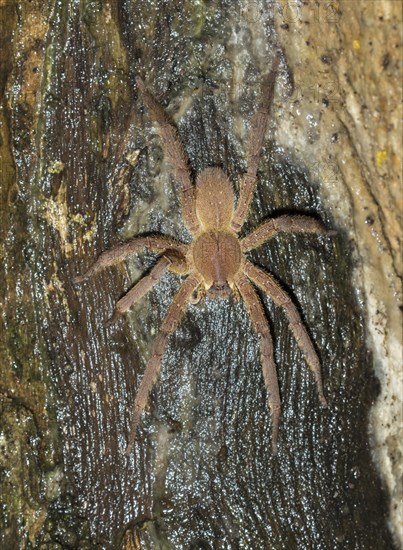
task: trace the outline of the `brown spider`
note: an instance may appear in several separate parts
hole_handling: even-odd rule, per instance
[[[148,275],[143,278],[118,302],[111,322],[123,314],[155,285],[167,270],[186,277],[169,308],[153,346],[152,352],[134,402],[134,412],[126,453],[130,453],[135,440],[136,430],[151,390],[157,378],[167,339],[178,327],[188,303],[196,303],[203,298],[225,298],[232,294],[243,299],[255,330],[260,339],[261,357],[264,381],[272,414],[272,450],[276,455],[281,404],[271,336],[263,308],[253,284],[269,295],[275,304],[283,308],[294,336],[314,375],[321,404],[327,406],[323,391],[319,359],[295,305],[271,275],[254,265],[245,257],[245,253],[261,245],[279,232],[325,234],[333,234],[315,219],[308,216],[280,216],[266,220],[248,235],[239,240],[238,235],[245,221],[255,189],[257,170],[268,121],[279,63],[277,54],[270,73],[265,77],[260,108],[252,118],[247,160],[247,171],[241,182],[239,198],[236,208],[233,188],[229,179],[219,167],[206,168],[199,174],[194,185],[189,170],[189,162],[175,127],[163,109],[145,86],[141,78],[135,79],[153,119],[157,124],[164,151],[169,160],[180,187],[180,198],[184,221],[193,238],[191,244],[183,244],[163,235],[140,236],[101,254],[95,264],[84,274],[74,280],[80,284],[106,267],[121,261],[145,247],[161,256]]]

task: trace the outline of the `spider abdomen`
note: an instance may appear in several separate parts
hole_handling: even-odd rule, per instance
[[[206,231],[221,230],[225,228],[229,228],[232,220],[234,207],[234,194],[231,182],[221,168],[217,167],[208,167],[198,175],[196,185],[196,198],[195,203],[196,213],[202,229]]]
[[[195,267],[202,277],[204,281],[206,290],[211,289],[212,293],[216,293],[224,295],[229,294],[235,275],[240,271],[242,256],[240,245],[235,235],[229,232],[219,231],[212,231],[210,232],[202,233],[194,242],[191,249],[192,259]]]

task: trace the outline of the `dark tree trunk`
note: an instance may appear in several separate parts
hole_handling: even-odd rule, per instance
[[[123,455],[132,415],[131,406],[160,324],[180,281],[170,274],[126,316],[113,326],[105,326],[117,300],[156,260],[148,254],[134,256],[126,266],[109,268],[78,288],[72,283],[105,249],[140,232],[159,232],[188,240],[180,215],[177,188],[163,159],[160,145],[133,79],[139,73],[175,118],[196,175],[205,166],[220,165],[237,185],[245,166],[246,125],[256,107],[263,75],[278,45],[269,7],[262,13],[237,2],[49,1],[42,3],[23,1],[1,6],[1,188],[2,292],[0,463],[1,483],[1,543],[3,548],[314,548],[389,549],[394,547],[387,526],[387,500],[371,458],[367,426],[369,408],[379,392],[365,342],[365,319],[352,282],[352,247],[321,199],[320,180],[291,153],[276,145],[276,129],[282,124],[275,107],[260,167],[258,185],[246,231],[273,213],[310,213],[338,231],[338,237],[281,236],[251,254],[252,261],[273,273],[296,300],[321,359],[329,410],[320,409],[314,381],[288,327],[284,314],[263,298],[273,335],[283,407],[278,457],[271,453],[271,424],[260,366],[258,343],[243,305],[231,300],[190,305],[180,328],[169,340],[160,376],[143,417],[132,456]],[[275,102],[280,107],[290,89],[286,46]]]

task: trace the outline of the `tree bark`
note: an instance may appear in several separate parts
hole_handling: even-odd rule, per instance
[[[283,38],[295,22],[271,2],[99,2],[39,2],[2,3],[1,24],[1,270],[2,315],[0,396],[1,540],[3,548],[330,548],[391,549],[394,544],[388,528],[388,498],[370,451],[367,416],[380,390],[366,343],[367,311],[354,284],[357,245],[349,238],[351,218],[339,216],[322,186],[321,174],[298,150],[284,147],[283,115],[291,144],[295,138],[289,120],[298,65],[292,55],[294,40]],[[126,316],[111,326],[105,326],[119,297],[155,263],[155,255],[135,255],[125,266],[109,268],[78,288],[72,279],[86,270],[102,251],[136,234],[158,232],[184,240],[190,238],[182,224],[176,186],[134,81],[139,74],[175,119],[195,174],[207,166],[221,166],[237,187],[245,165],[249,121],[256,108],[263,76],[278,48],[283,51],[275,104],[259,170],[258,185],[245,233],[273,214],[312,214],[339,233],[336,237],[282,235],[250,254],[251,260],[272,273],[295,300],[321,359],[328,409],[320,409],[313,378],[280,310],[262,295],[273,338],[283,408],[277,457],[271,453],[271,423],[261,370],[258,342],[243,304],[234,300],[206,301],[190,306],[179,329],[170,337],[160,376],[142,419],[133,453],[128,458],[124,453],[132,412],[131,405],[148,360],[150,348],[180,281],[170,273]],[[309,151],[318,128],[312,126],[304,138]],[[335,187],[347,185],[343,174],[337,171]],[[343,121],[344,102],[332,106]],[[330,124],[319,129],[330,140]],[[326,104],[312,105],[314,116]]]

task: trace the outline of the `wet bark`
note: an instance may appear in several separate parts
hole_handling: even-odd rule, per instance
[[[277,144],[276,129],[282,123],[275,108],[260,166],[258,185],[245,233],[272,214],[311,214],[338,231],[337,237],[283,235],[250,254],[250,258],[278,278],[297,304],[320,356],[329,408],[320,409],[313,378],[289,330],[284,314],[262,295],[273,336],[283,408],[278,457],[271,456],[271,424],[260,365],[258,343],[243,305],[233,300],[203,302],[190,306],[180,328],[170,337],[160,376],[142,420],[133,454],[123,455],[132,412],[131,405],[149,356],[150,347],[181,279],[169,274],[128,315],[112,326],[106,326],[117,300],[156,260],[149,254],[135,255],[125,266],[109,268],[78,288],[71,279],[88,268],[102,251],[138,233],[160,232],[188,242],[189,236],[182,225],[176,189],[148,115],[133,82],[139,73],[176,120],[195,175],[206,166],[222,166],[236,186],[244,169],[248,124],[257,104],[262,76],[279,45],[284,51],[276,105],[292,92],[286,47],[277,41],[271,10],[230,2],[21,2],[2,5],[1,89],[2,297],[0,459],[2,490],[1,542],[4,548],[329,548],[389,549],[394,547],[387,525],[388,499],[370,455],[368,412],[379,392],[365,338],[366,320],[353,283],[353,244],[322,201],[320,179],[294,153]]]

